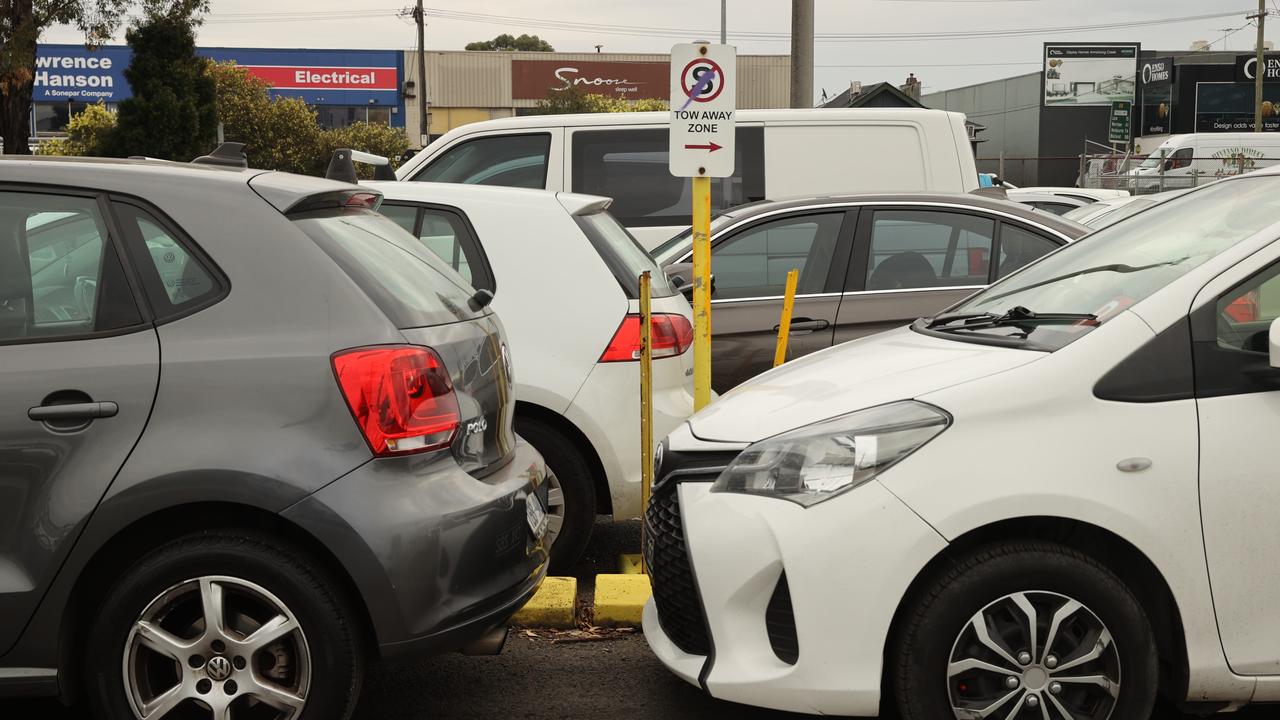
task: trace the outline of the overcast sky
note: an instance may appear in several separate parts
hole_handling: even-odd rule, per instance
[[[816,48],[815,93],[837,94],[855,80],[868,84],[884,80],[900,83],[914,71],[930,92],[1038,70],[1042,41],[1137,41],[1146,49],[1187,49],[1194,40],[1217,41],[1213,49],[1250,50],[1257,30],[1249,26],[1221,39],[1248,22],[1244,16],[1254,0],[816,0]],[[667,52],[673,43],[701,39],[717,40],[720,14],[719,0],[539,0],[425,0],[428,16],[427,49],[462,49],[466,43],[506,32],[538,34],[560,51],[591,51],[601,43],[605,52]],[[212,0],[212,11],[198,33],[198,44],[209,46],[409,49],[417,45],[412,20],[398,16],[397,0]],[[789,0],[728,0],[729,41],[742,54],[788,54],[791,4]],[[1173,23],[1071,32],[1071,28],[1164,20],[1231,12],[1230,16]],[[944,34],[926,39],[823,39],[824,34],[870,34],[874,33]],[[45,42],[77,42],[81,39],[74,29],[62,27],[46,32]],[[1021,31],[1001,36],[975,37],[971,32]],[[1280,7],[1280,0],[1267,0],[1271,9]],[[1031,33],[1049,27],[1053,32]]]

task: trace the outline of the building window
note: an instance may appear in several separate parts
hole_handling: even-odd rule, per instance
[[[83,112],[89,104],[82,102],[65,101],[61,102],[38,102],[33,105],[33,121],[32,126],[36,134],[51,134],[64,132],[71,116]]]
[[[324,128],[343,128],[358,122],[363,122],[390,125],[391,121],[391,108],[384,106],[322,106],[313,106],[316,111],[319,125]]]

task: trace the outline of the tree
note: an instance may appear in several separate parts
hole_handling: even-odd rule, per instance
[[[194,26],[200,23],[199,15],[207,8],[207,0],[179,0],[164,8],[149,10],[140,22],[128,30],[125,38],[133,51],[132,61],[124,73],[134,95],[120,103],[116,129],[109,143],[111,154],[121,156],[142,155],[186,162],[212,149],[217,127],[216,90],[214,80],[204,72],[207,61],[196,55]]]
[[[533,110],[533,114],[565,114],[649,111],[665,111],[669,109],[667,100],[651,99],[629,100],[619,97],[590,93],[578,87],[573,87],[565,90],[552,90],[546,99],[539,101]]]
[[[101,156],[105,154],[108,142],[117,125],[116,115],[106,108],[105,104],[100,101],[94,104],[87,106],[85,110],[72,116],[65,129],[67,137],[45,141],[40,145],[39,152],[43,155],[76,156]]]
[[[336,128],[323,131],[321,152],[317,154],[323,161],[313,174],[322,175],[327,168],[329,160],[335,150],[345,148],[358,150],[390,158],[393,170],[399,163],[399,158],[409,147],[408,137],[402,129],[377,123],[357,122],[343,128]],[[374,167],[359,163],[355,166],[361,178],[372,179],[374,172]]]
[[[522,34],[518,38],[508,34],[501,34],[492,40],[468,43],[464,49],[470,51],[525,51],[554,52],[554,47],[544,40],[535,35]]]
[[[44,30],[53,24],[73,24],[83,32],[86,45],[91,47],[111,38],[131,0],[4,0],[0,5],[0,134],[4,141],[4,152],[10,154],[30,154],[27,142],[31,130],[29,122],[35,72],[37,42]]]
[[[218,121],[223,125],[224,140],[244,143],[250,167],[316,174],[316,167],[322,173],[328,158],[318,159],[321,135],[316,113],[299,98],[270,97],[268,83],[251,75],[233,62],[209,63],[207,70],[216,87]]]

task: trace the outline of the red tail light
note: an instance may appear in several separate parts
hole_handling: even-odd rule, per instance
[[[342,351],[332,357],[333,368],[340,388],[357,424],[375,456],[387,456],[431,451],[447,447],[452,443],[460,423],[459,406],[447,371],[439,355],[431,348],[415,346],[373,346]]]
[[[651,337],[653,358],[677,356],[683,353],[693,344],[693,329],[689,320],[681,314],[654,314],[651,319]],[[601,362],[637,361],[640,357],[640,315],[626,315],[600,359]]]

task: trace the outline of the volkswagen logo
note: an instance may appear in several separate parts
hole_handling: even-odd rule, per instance
[[[230,661],[224,656],[215,656],[208,661],[207,668],[207,673],[210,679],[217,681],[222,681],[227,679],[232,673],[232,666]]]

